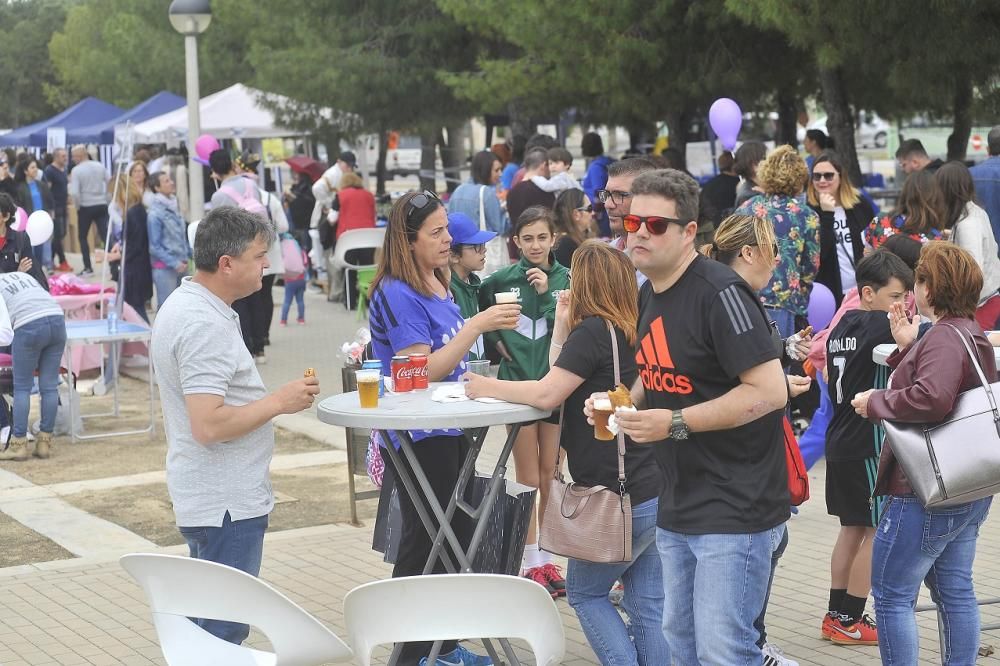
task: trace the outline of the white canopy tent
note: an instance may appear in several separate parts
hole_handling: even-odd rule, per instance
[[[260,100],[264,98],[283,104],[290,101],[286,97],[257,90],[238,83],[201,99],[200,104],[201,134],[210,134],[219,139],[255,139],[287,137],[304,135],[304,132],[276,126],[273,113],[262,105]],[[135,141],[139,142],[176,144],[187,138],[188,124],[187,105],[178,109],[135,125]]]

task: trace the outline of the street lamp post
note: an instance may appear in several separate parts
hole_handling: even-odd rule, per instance
[[[185,60],[188,118],[189,190],[191,220],[200,220],[204,213],[204,194],[202,165],[195,160],[195,145],[200,133],[200,99],[197,42],[197,36],[207,29],[211,21],[210,0],[173,0],[168,11],[169,19],[173,28],[185,36]]]

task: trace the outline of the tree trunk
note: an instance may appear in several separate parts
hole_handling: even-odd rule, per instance
[[[777,99],[778,113],[777,131],[775,139],[777,145],[787,144],[798,149],[797,126],[798,107],[796,96],[787,90],[783,90],[778,93]]]
[[[863,184],[863,180],[857,154],[854,136],[854,120],[849,103],[847,91],[840,68],[820,68],[819,73],[823,102],[828,115],[827,122],[827,129],[834,142],[835,150],[845,163],[852,183],[859,188]]]
[[[522,106],[516,99],[507,104],[508,109],[509,125],[512,136],[519,136],[526,140],[536,133],[537,123],[534,118],[522,110]]]
[[[464,125],[455,124],[446,127],[447,142],[443,133],[439,131],[439,146],[447,190],[451,194],[462,181],[461,170],[463,163],[463,145],[465,133]]]
[[[388,146],[388,130],[384,129],[380,129],[378,133],[378,156],[376,166],[376,195],[380,196],[385,194],[386,172],[386,166]]]
[[[440,128],[432,128],[428,129],[422,129],[420,133],[421,141],[421,156],[419,176],[420,188],[423,190],[437,191],[436,182],[436,152],[438,139],[440,132]]]
[[[672,111],[667,113],[665,118],[669,132],[669,148],[677,150],[681,163],[681,169],[686,171],[686,149],[688,128],[693,114],[690,109],[685,109],[678,111]]]
[[[966,74],[958,73],[955,83],[953,102],[953,129],[947,140],[947,159],[964,161],[967,153],[967,148],[972,126],[972,112],[973,90],[970,78]]]

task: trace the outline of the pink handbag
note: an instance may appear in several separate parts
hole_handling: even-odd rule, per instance
[[[624,435],[619,428],[617,437],[619,490],[615,490],[602,486],[586,486],[566,483],[561,472],[561,448],[557,450],[555,477],[549,481],[550,487],[543,519],[539,528],[539,546],[547,552],[594,563],[630,562],[632,558],[632,511],[630,497],[625,487],[626,480],[624,463],[625,447]],[[607,323],[612,343],[615,385],[620,382],[620,369],[617,339],[612,325]],[[560,417],[560,432],[565,412],[565,404]]]

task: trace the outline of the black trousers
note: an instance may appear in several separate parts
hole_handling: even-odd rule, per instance
[[[256,321],[258,326],[255,332],[255,337],[259,338],[265,346],[269,343],[269,332],[273,319],[274,309],[273,288],[276,277],[274,274],[263,276],[262,281],[262,288],[260,292],[260,296],[261,306],[263,310],[263,316]]]
[[[464,437],[436,436],[414,443],[413,450],[442,508],[446,510],[468,450],[468,445]],[[432,540],[419,517],[413,502],[399,478],[399,474],[388,454],[382,454],[388,472],[390,467],[398,487],[402,526],[398,556],[394,566],[392,578],[421,575],[432,547]],[[412,666],[429,653],[432,646],[431,642],[404,643],[399,665]],[[450,524],[464,548],[470,542],[474,526],[470,517],[457,508]],[[447,654],[456,648],[458,641],[445,641],[439,654]],[[439,558],[435,563],[433,573],[447,573]],[[444,547],[456,566],[457,561],[447,540]],[[401,450],[405,470],[412,476],[412,469]],[[440,600],[441,603],[453,603],[457,600]],[[431,520],[436,524],[432,513]]]
[[[264,319],[266,315],[263,300],[263,288],[246,297],[233,302],[232,307],[239,315],[241,331],[245,344],[252,355],[256,356],[264,352],[263,338],[259,334],[264,327]]]
[[[64,249],[63,242],[67,229],[66,208],[57,208],[54,210],[53,221],[52,250],[53,262],[57,264],[66,262],[66,258]]]
[[[88,237],[91,225],[96,223],[99,239],[97,246],[103,248],[106,241],[109,217],[106,205],[96,205],[94,206],[81,206],[78,210],[78,236],[85,269],[92,270]]]

